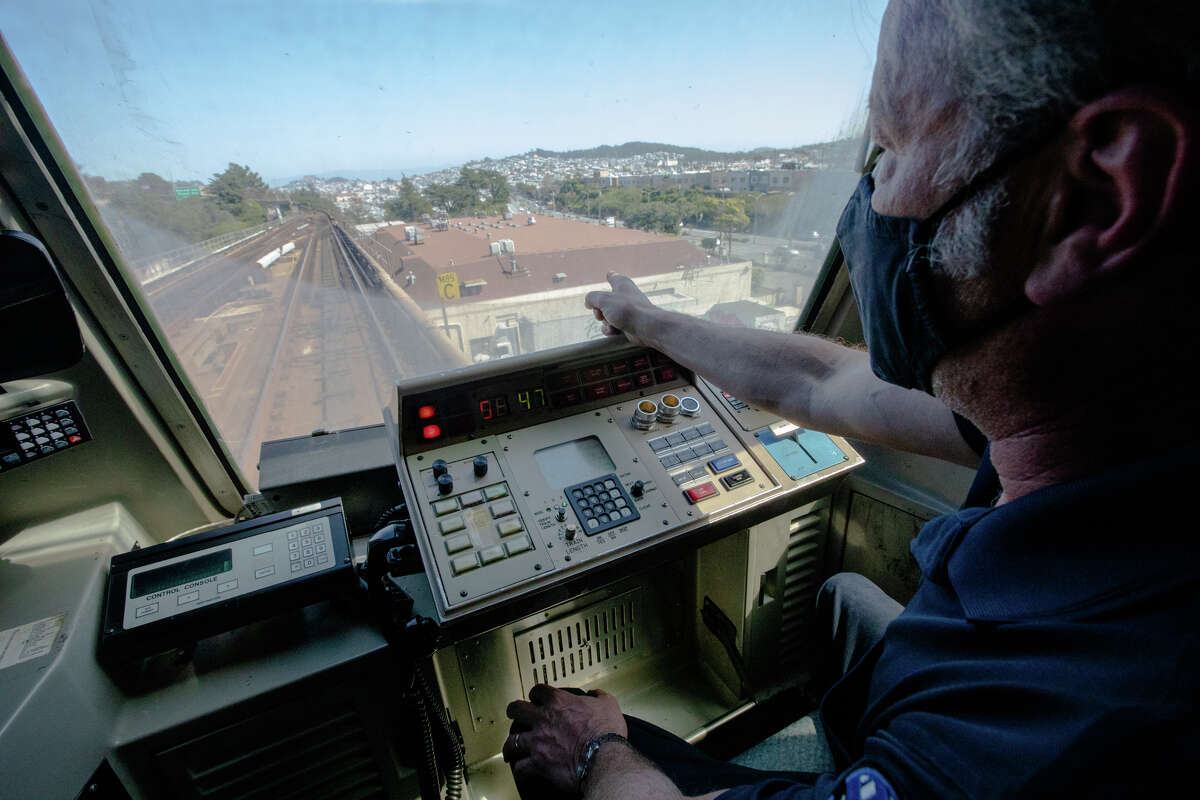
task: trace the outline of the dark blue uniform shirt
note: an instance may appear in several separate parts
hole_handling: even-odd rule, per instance
[[[1200,763],[1200,577],[1200,531],[1194,499],[1200,477],[1200,447],[1187,449],[1038,491],[998,507],[969,507],[927,523],[910,546],[924,574],[919,590],[876,647],[826,694],[820,713],[843,778],[853,767],[869,766],[881,773],[901,797],[1162,797],[1195,794],[1194,764]],[[841,782],[829,774],[808,787],[776,781],[729,790],[721,798],[827,798]]]

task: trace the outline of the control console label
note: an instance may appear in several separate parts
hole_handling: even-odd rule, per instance
[[[65,622],[65,614],[60,614],[26,624],[0,632],[0,670],[49,654],[53,648],[55,641]]]

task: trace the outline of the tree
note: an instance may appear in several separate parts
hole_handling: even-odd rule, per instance
[[[269,190],[266,184],[258,174],[245,165],[240,165],[231,162],[223,172],[215,174],[209,184],[210,193],[220,208],[250,225],[266,221],[266,215],[262,208],[253,198],[266,196]]]
[[[732,258],[732,232],[737,231],[744,231],[749,225],[750,221],[745,209],[746,203],[745,198],[740,196],[725,198],[706,197],[701,204],[703,216],[713,228],[722,233],[725,244],[727,258]]]
[[[293,204],[300,208],[312,211],[322,212],[336,216],[339,212],[332,200],[310,188],[303,188],[290,192],[290,198]]]
[[[474,190],[455,184],[430,184],[424,191],[424,197],[436,208],[451,216],[472,214],[478,205],[478,198]]]
[[[150,172],[145,172],[140,174],[135,181],[142,191],[147,191],[165,197],[174,197],[174,190],[172,184],[168,182],[158,175]]]
[[[385,206],[385,216],[390,219],[399,219],[407,221],[418,220],[433,211],[433,206],[429,199],[421,194],[410,179],[406,178],[401,183],[399,197],[388,200]]]
[[[510,191],[506,177],[496,170],[462,167],[456,185],[473,191],[477,199],[476,207],[485,210],[497,211],[510,200]]]

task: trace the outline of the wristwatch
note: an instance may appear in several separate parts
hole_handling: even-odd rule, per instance
[[[630,746],[628,741],[624,736],[614,733],[607,733],[588,740],[577,768],[577,783],[581,787],[591,768],[599,748],[605,743],[616,741]]]

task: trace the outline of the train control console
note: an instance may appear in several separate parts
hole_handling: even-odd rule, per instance
[[[831,484],[864,461],[843,439],[806,430],[764,413],[752,429],[734,415],[722,392],[654,350],[608,339],[398,382],[394,405],[388,413],[400,483],[409,502],[413,527],[442,623],[463,619],[501,603],[539,591],[663,544],[717,526],[730,531],[746,527],[832,490]]]

